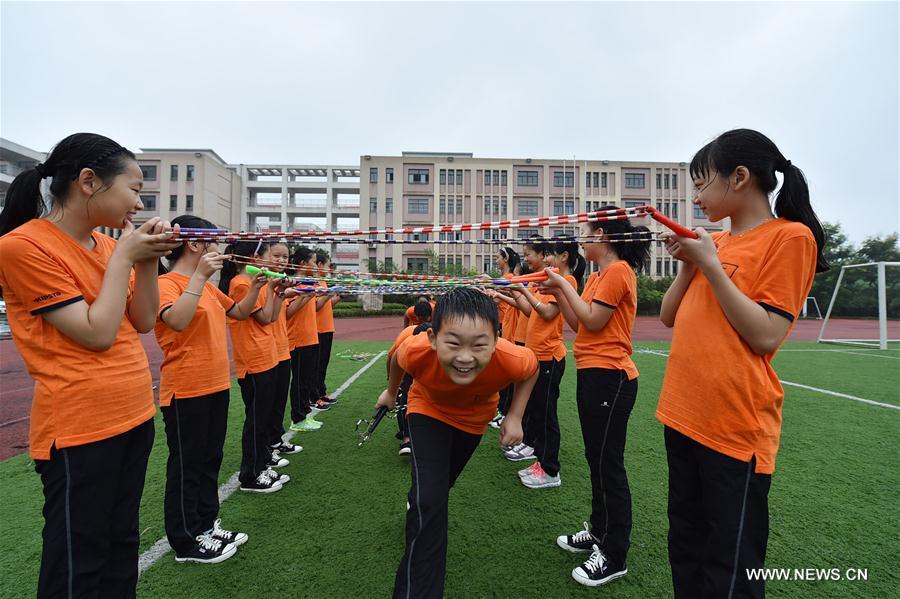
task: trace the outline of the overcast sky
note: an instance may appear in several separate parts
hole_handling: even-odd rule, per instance
[[[443,3],[304,4],[300,3],[3,3],[2,10],[0,132],[5,138],[42,151],[75,130],[104,133],[132,149],[143,147],[210,147],[231,163],[358,164],[360,154],[397,154],[405,150],[464,151],[483,157],[514,157],[686,161],[716,133],[735,127],[753,127],[769,135],[810,180],[813,203],[823,220],[841,221],[853,241],[900,228],[898,167],[900,163],[898,3]]]

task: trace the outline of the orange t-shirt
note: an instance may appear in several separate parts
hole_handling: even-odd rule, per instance
[[[31,410],[29,436],[30,456],[36,460],[48,460],[54,444],[58,449],[86,444],[110,438],[128,431],[153,417],[155,410],[149,365],[138,335],[126,312],[112,346],[107,351],[93,352],[69,338],[44,319],[41,314],[82,300],[91,305],[99,295],[107,264],[116,244],[112,238],[96,232],[91,233],[96,247],[87,249],[46,219],[33,219],[0,238],[0,283],[13,339],[35,384]],[[129,305],[133,290],[129,288]]]
[[[527,316],[517,308],[515,310],[517,315],[515,321],[515,331],[513,337],[513,341],[516,343],[523,344],[526,342],[527,324],[528,326],[529,317]]]
[[[291,351],[286,312],[287,305],[283,302],[276,321],[267,325],[272,333],[274,337],[276,349],[276,355],[279,362],[290,360],[290,349]],[[268,286],[261,291],[266,292],[266,298],[268,298],[269,288]]]
[[[402,330],[387,353],[387,360],[389,364],[393,355],[402,343],[411,336],[412,336],[418,325],[411,325]]]
[[[783,395],[783,389],[770,363],[777,351],[764,356],[755,354],[729,322],[705,276],[698,270],[689,284],[676,314],[671,350],[656,415],[660,421],[705,446],[739,460],[748,461],[756,455],[756,473],[772,474],[780,441]],[[743,293],[766,309],[793,321],[800,311],[811,287],[815,271],[817,248],[811,232],[804,224],[778,218],[737,236],[726,232],[716,235],[719,260],[731,280]]]
[[[501,323],[502,337],[507,340],[514,341],[515,331],[518,312],[518,309],[505,302],[501,301],[497,305]],[[502,277],[509,280],[515,275],[508,273]]]
[[[274,335],[272,333],[271,325],[262,325],[251,315],[245,320],[230,320],[228,324],[231,336],[236,374],[238,378],[245,378],[247,374],[256,374],[273,368],[279,363]],[[229,297],[236,302],[240,302],[248,293],[252,282],[244,275],[237,275],[231,281],[229,287]],[[254,313],[264,307],[266,302],[266,293],[263,288],[260,292],[253,311]]]
[[[560,311],[552,320],[545,320],[540,315],[534,308],[527,319],[525,345],[534,352],[539,361],[561,360],[565,358],[567,351],[563,341],[563,331],[564,317]],[[551,304],[557,304],[556,298],[551,295],[534,292],[535,297],[541,302]],[[566,275],[564,279],[571,284],[573,288],[577,288],[577,281],[572,275]]]
[[[414,311],[414,306],[410,306],[406,311],[405,315],[411,325],[417,325],[422,324],[423,321],[419,320]],[[436,304],[436,302],[429,302],[432,308],[432,315]]]
[[[333,304],[330,297],[322,307],[316,311],[316,315],[317,331],[319,334],[324,333],[335,332],[335,328],[333,316]],[[324,289],[328,288],[326,282],[319,282],[318,286],[322,287]]]
[[[164,354],[160,372],[160,385],[159,398],[161,406],[170,406],[173,397],[188,398],[199,397],[231,388],[230,369],[226,337],[226,312],[236,305],[234,301],[209,282],[205,283],[195,314],[189,325],[183,331],[175,331],[162,320],[163,313],[174,305],[184,292],[191,278],[177,273],[169,273],[159,277],[159,288],[160,304],[155,331],[157,341]]]
[[[606,325],[598,331],[589,331],[584,325],[579,325],[574,345],[574,352],[577,369],[598,368],[626,371],[629,381],[637,378],[639,373],[630,356],[633,352],[631,337],[637,306],[637,278],[634,271],[627,262],[620,260],[612,264],[602,272],[592,274],[584,288],[581,298],[588,303],[595,302],[612,309],[613,313]]]
[[[473,382],[463,387],[453,383],[437,359],[436,352],[432,349],[427,335],[420,334],[408,338],[396,351],[396,358],[399,364],[414,380],[409,392],[407,412],[422,414],[439,420],[471,434],[480,435],[484,433],[488,423],[495,414],[499,398],[499,390],[528,378],[537,370],[537,362],[532,351],[498,338],[495,351],[489,363]]]
[[[306,304],[302,307],[287,321],[290,344],[292,349],[318,344],[318,333],[316,317],[316,299],[314,295]]]

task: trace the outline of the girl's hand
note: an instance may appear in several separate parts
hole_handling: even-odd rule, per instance
[[[396,402],[395,398],[386,389],[381,392],[375,406],[376,408],[385,407],[390,410],[394,409]]]
[[[134,224],[127,220],[122,233],[117,242],[114,253],[117,253],[131,264],[153,261],[168,255],[183,242],[173,240],[180,230],[178,224],[173,230],[167,221],[161,221],[159,217],[154,217],[135,229]]]
[[[710,235],[702,228],[697,228],[698,239],[679,237],[671,233],[664,235],[667,252],[673,257],[686,263],[693,264],[701,268],[721,265],[720,264],[715,243]]]
[[[523,431],[521,419],[516,417],[511,417],[507,415],[501,424],[500,431],[500,444],[504,447],[512,447],[522,442],[523,436]]]
[[[230,256],[224,254],[220,254],[216,252],[208,252],[201,257],[194,272],[203,280],[207,280],[216,272],[220,271],[223,267],[224,260]]]
[[[548,276],[547,280],[540,283],[541,288],[559,287],[563,284],[568,284],[564,277],[557,272],[548,267],[543,270]]]
[[[552,296],[558,298],[564,293],[560,287],[550,287],[543,284],[538,287],[537,291],[540,293]]]
[[[254,288],[261,290],[268,282],[268,277],[262,274],[258,274],[253,280],[251,284]]]

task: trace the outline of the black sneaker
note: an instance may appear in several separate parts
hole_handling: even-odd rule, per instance
[[[337,403],[337,399],[331,397],[326,395],[326,396],[321,397],[320,400],[323,401],[329,405],[333,405]]]
[[[241,483],[240,489],[241,491],[258,493],[271,493],[279,491],[282,487],[282,483],[275,479],[270,478],[268,475],[269,470],[264,470],[252,483]]]
[[[223,543],[221,540],[213,538],[207,535],[201,535],[195,538],[198,543],[190,550],[186,554],[176,555],[175,561],[179,563],[191,562],[202,563],[218,563],[226,560],[235,554],[236,550],[235,544],[227,543]]]
[[[325,411],[329,410],[331,407],[331,405],[322,400],[318,400],[314,401],[310,401],[309,406],[312,414],[314,414]]]
[[[402,456],[411,454],[411,446],[410,442],[404,442],[400,444],[398,455]]]
[[[266,464],[266,468],[278,468],[283,467],[289,465],[289,461],[285,458],[280,457],[277,451],[274,451],[269,459]]]
[[[281,474],[270,468],[262,473],[272,480],[280,483],[283,485],[290,481],[291,477],[286,474]]]
[[[229,544],[234,545],[235,548],[247,542],[249,536],[245,533],[229,531],[221,528],[221,519],[216,519],[212,528],[206,535],[213,538],[213,539],[221,541],[224,545]]]
[[[282,441],[274,445],[270,446],[270,448],[273,452],[276,451],[280,454],[294,454],[299,453],[303,451],[303,447],[299,445],[294,444],[284,441]]]
[[[593,587],[602,585],[621,577],[627,573],[627,568],[625,564],[618,564],[611,562],[595,544],[593,547],[593,552],[587,561],[581,566],[575,568],[572,572],[572,577],[578,582],[583,585]]]
[[[575,553],[588,553],[593,551],[593,546],[599,542],[591,535],[589,523],[585,522],[584,529],[572,535],[562,535],[557,538],[557,545],[563,549]]]

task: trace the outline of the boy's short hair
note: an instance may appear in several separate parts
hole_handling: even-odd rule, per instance
[[[421,321],[431,320],[433,313],[432,307],[430,303],[426,302],[418,302],[413,306],[413,311],[416,317]]]
[[[493,331],[497,333],[499,329],[499,315],[498,310],[493,300],[479,290],[471,287],[460,287],[452,289],[440,297],[435,307],[432,317],[432,329],[436,335],[439,331],[443,321],[448,318],[461,318],[482,319],[489,322]]]

